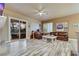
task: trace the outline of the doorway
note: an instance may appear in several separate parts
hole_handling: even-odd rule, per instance
[[[27,27],[27,21],[25,20],[15,18],[11,17],[9,20],[9,29],[10,37],[10,41],[15,41],[21,39],[26,39],[26,33],[27,29],[26,31]]]

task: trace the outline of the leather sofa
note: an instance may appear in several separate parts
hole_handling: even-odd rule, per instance
[[[54,35],[57,36],[57,40],[68,41],[68,33],[66,32],[51,32],[50,35]]]
[[[42,33],[38,34],[39,33],[35,32],[31,34],[30,38],[33,39],[33,38],[36,39],[42,39]]]

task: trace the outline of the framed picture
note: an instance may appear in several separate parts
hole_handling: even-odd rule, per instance
[[[64,30],[63,25],[62,23],[57,23],[56,26],[56,30],[59,31],[63,31]]]
[[[68,31],[68,23],[67,22],[63,22],[61,23],[57,23],[56,26],[56,31]]]
[[[73,28],[78,29],[79,29],[79,23],[75,23],[74,25],[73,23]]]

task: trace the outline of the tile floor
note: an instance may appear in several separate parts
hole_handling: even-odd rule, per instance
[[[52,44],[51,42],[47,43],[46,41],[40,40],[35,39],[35,40],[32,39],[28,40],[25,39],[21,40],[13,41],[13,42],[2,45],[2,48],[6,47],[5,48],[8,50],[3,54],[0,55],[4,56],[70,56],[71,54],[71,44],[70,46],[69,42],[60,41],[56,40],[57,41],[52,41]]]

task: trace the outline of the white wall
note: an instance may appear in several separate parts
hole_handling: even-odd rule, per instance
[[[32,29],[33,30],[35,31],[40,28],[39,25],[40,24],[42,23],[40,21],[29,18],[28,19],[28,24],[29,22],[28,26],[29,25],[28,29],[30,29],[28,31],[29,35],[28,36],[30,37]]]
[[[8,21],[6,21],[4,25],[0,30],[0,42],[4,42],[8,40]],[[5,18],[5,20],[6,20],[6,19]]]
[[[3,14],[6,16],[11,16],[12,17],[21,19],[26,20],[28,21],[28,25],[29,25],[31,26],[29,27],[30,26],[26,27],[28,28],[27,32],[28,30],[28,38],[30,38],[31,30],[36,29],[38,28],[38,24],[40,24],[40,21],[30,18],[22,14],[15,12],[11,10],[5,9]],[[7,19],[7,21],[3,29],[1,30],[0,31],[0,36],[1,36],[0,39],[4,40],[3,39],[4,38],[1,38],[2,37],[1,34],[2,36],[1,31],[3,33],[3,37],[4,37],[5,40],[9,41],[8,36],[9,31],[7,30],[9,29],[8,26],[8,20],[10,19]],[[36,26],[34,25],[37,24]]]

